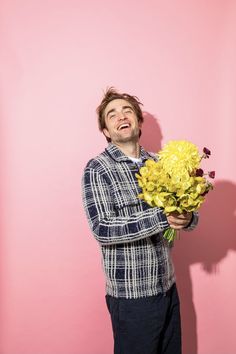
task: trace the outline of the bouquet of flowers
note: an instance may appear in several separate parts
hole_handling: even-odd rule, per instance
[[[202,156],[199,154],[197,146],[190,142],[186,141],[171,141],[157,154],[158,158],[157,162],[151,159],[146,161],[144,166],[140,168],[139,172],[136,176],[138,180],[138,184],[142,189],[142,193],[137,196],[147,202],[150,206],[163,208],[164,213],[168,215],[173,212],[177,212],[181,214],[198,210],[205,199],[206,194],[214,187],[205,176],[215,178],[215,171],[211,171],[206,173],[200,167],[200,163],[203,158],[208,158],[211,154],[210,150],[204,147]],[[170,242],[174,240],[176,236],[176,230],[169,228],[164,233],[164,237]]]

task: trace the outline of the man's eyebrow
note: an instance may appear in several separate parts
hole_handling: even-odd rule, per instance
[[[125,105],[127,106],[123,106],[122,109],[124,109],[131,108],[129,109],[133,110],[133,107],[129,105]]]
[[[126,106],[122,106],[122,110],[129,108],[130,109],[133,111],[133,107],[129,105],[124,105]],[[111,113],[116,111],[116,109],[114,108],[110,110],[109,110],[106,115],[107,116]]]
[[[110,113],[115,112],[115,109],[114,108],[110,110],[109,110],[106,115],[107,117]]]

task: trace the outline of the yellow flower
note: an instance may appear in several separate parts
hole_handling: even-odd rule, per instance
[[[162,162],[163,168],[166,172],[172,173],[174,172],[179,173],[185,169],[188,173],[192,173],[198,167],[201,160],[201,156],[199,154],[197,147],[193,144],[187,141],[171,141],[164,146],[164,147],[158,154],[160,161]]]
[[[174,211],[180,213],[189,212],[198,210],[205,199],[205,195],[209,190],[213,188],[212,184],[205,179],[203,172],[199,175],[199,165],[202,157],[200,155],[196,146],[190,142],[184,141],[171,141],[158,153],[159,158],[158,162],[151,160],[147,160],[144,166],[140,168],[139,174],[136,174],[139,187],[142,189],[142,193],[137,196],[142,199],[152,207],[161,207],[163,211],[167,215]],[[164,237],[169,241],[173,241],[175,234],[175,230],[165,230]]]

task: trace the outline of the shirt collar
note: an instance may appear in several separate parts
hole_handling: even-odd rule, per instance
[[[109,143],[106,149],[105,149],[108,154],[115,160],[118,162],[125,161],[130,161],[129,157],[124,154],[117,146],[112,143]],[[140,148],[140,158],[141,158],[143,162],[148,159],[155,159],[155,154],[151,154],[144,150],[144,149],[141,145]]]

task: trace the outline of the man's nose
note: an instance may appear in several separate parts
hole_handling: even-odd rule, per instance
[[[118,117],[119,121],[120,120],[126,119],[125,113],[121,112],[119,112]]]

